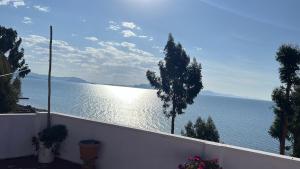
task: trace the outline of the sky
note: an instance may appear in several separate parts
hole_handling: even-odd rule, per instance
[[[53,25],[53,76],[75,76],[96,83],[106,84],[129,85],[148,83],[145,74],[147,70],[158,70],[157,63],[164,58],[163,50],[168,38],[168,33],[172,33],[176,41],[181,43],[191,58],[195,57],[202,65],[203,85],[206,90],[250,98],[269,100],[273,89],[281,84],[277,75],[279,65],[275,60],[275,55],[279,46],[284,43],[300,44],[300,0],[253,0],[249,1],[231,0],[99,0],[83,1],[79,0],[0,0],[0,25],[14,28],[23,40],[22,45],[25,51],[25,58],[32,71],[41,74],[47,74],[48,68],[49,25]]]

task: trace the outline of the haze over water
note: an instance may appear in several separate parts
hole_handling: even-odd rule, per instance
[[[165,117],[162,112],[162,102],[157,98],[155,90],[113,86],[99,85],[80,83],[75,83],[60,81],[52,81],[52,111],[78,116],[98,121],[154,131],[160,131],[170,133],[170,120]],[[195,99],[195,103],[187,108],[186,113],[177,117],[175,124],[175,133],[179,134],[189,120],[195,121],[198,116],[206,118],[210,115],[213,119],[219,132],[221,141],[227,144],[250,148],[271,152],[278,152],[278,142],[268,135],[268,130],[274,118],[272,111],[272,102],[256,100],[232,98],[226,97],[200,95]],[[25,79],[22,84],[23,97],[29,97],[30,99],[22,102],[22,104],[29,104],[41,108],[47,108],[47,81],[35,79]]]

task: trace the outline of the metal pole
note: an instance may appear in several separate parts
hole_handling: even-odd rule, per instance
[[[47,127],[50,128],[51,126],[51,118],[50,114],[51,110],[51,77],[52,61],[52,27],[50,24],[50,37],[49,52],[49,65],[48,80],[48,106],[47,121]]]

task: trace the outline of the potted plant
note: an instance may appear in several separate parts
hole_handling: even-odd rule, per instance
[[[100,143],[99,141],[95,140],[83,140],[79,142],[80,152],[80,157],[83,161],[83,169],[94,169],[95,167],[95,161],[98,157],[98,151]]]
[[[220,167],[218,163],[218,159],[209,160],[205,160],[203,159],[199,156],[193,156],[195,157],[190,157],[186,163],[182,164],[181,163],[178,167],[178,169],[222,169],[222,167]]]
[[[59,155],[59,150],[61,142],[63,142],[67,136],[67,130],[65,126],[63,125],[54,125],[50,127],[49,127],[38,133],[38,137],[33,137],[32,140],[33,145],[34,145],[37,152],[38,158],[39,163],[49,163],[53,162],[55,156]]]

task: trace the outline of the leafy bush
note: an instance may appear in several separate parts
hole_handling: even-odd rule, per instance
[[[182,164],[181,163],[178,167],[178,169],[222,169],[222,167],[220,167],[218,163],[218,159],[208,160],[204,160],[199,156],[193,156],[195,157],[190,157],[186,163]]]
[[[184,136],[210,141],[219,142],[219,134],[217,129],[211,117],[208,117],[207,121],[206,122],[201,119],[199,116],[194,125],[190,120],[185,127],[185,131],[181,131],[181,134]]]
[[[35,145],[37,151],[39,148],[39,144],[43,143],[45,147],[48,148],[52,148],[52,150],[57,156],[60,145],[61,142],[64,141],[67,136],[68,133],[66,127],[63,125],[55,125],[51,127],[43,130],[43,131],[38,134],[38,139],[37,137],[33,137],[32,139],[33,145]]]

